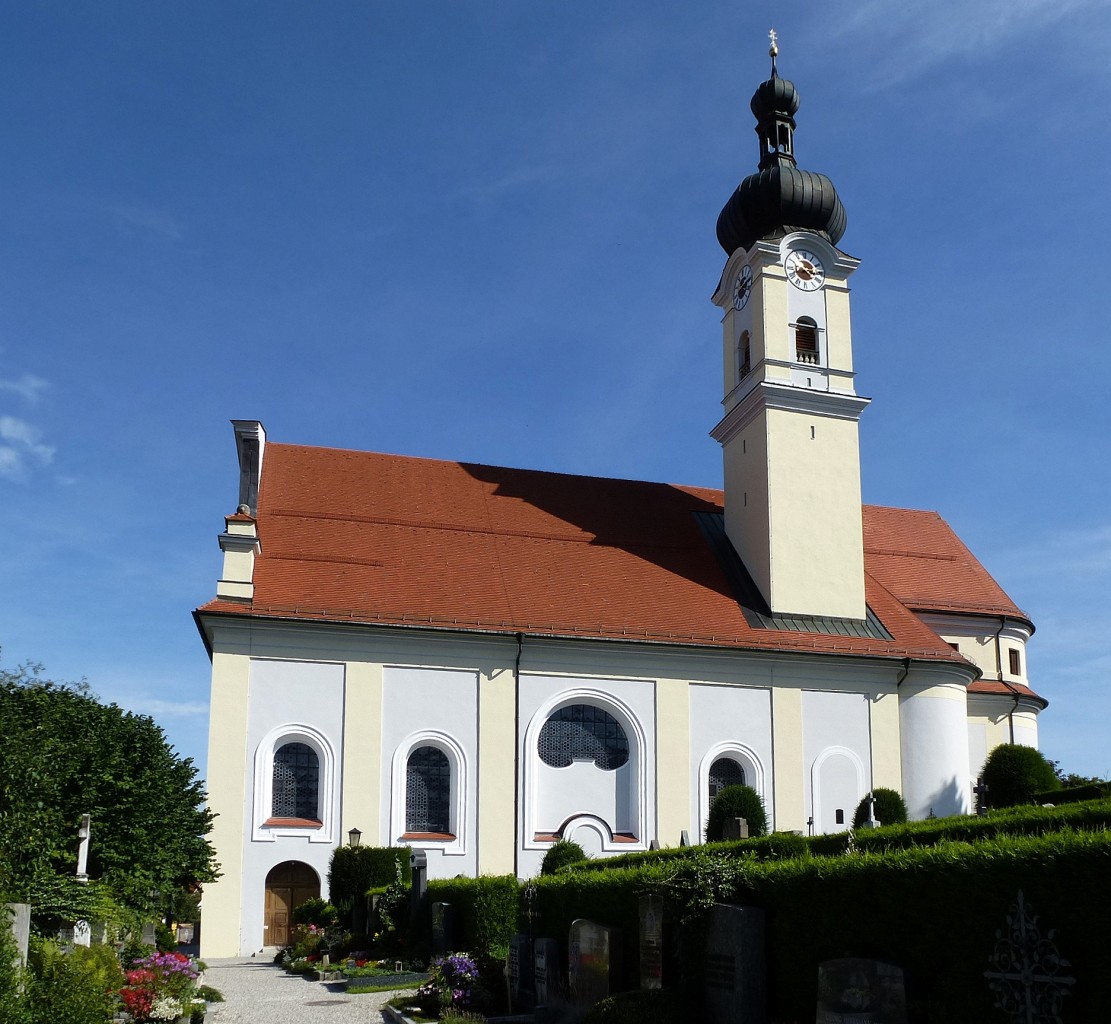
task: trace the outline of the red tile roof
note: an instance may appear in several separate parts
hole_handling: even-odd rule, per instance
[[[752,649],[964,661],[910,609],[943,607],[962,611],[1023,616],[936,513],[865,507],[867,600],[894,639],[888,640],[759,629],[749,625],[693,513],[722,511],[720,490],[512,469],[270,442],[266,447],[257,515],[261,552],[255,564],[253,601],[214,600],[198,610],[202,613],[681,643]]]

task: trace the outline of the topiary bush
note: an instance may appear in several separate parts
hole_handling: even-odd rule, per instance
[[[767,832],[767,817],[762,799],[752,787],[745,785],[724,786],[719,792],[711,805],[706,826],[705,835],[707,841],[716,841],[724,839],[724,825],[727,820],[739,817],[746,819],[750,836],[764,836]]]
[[[1033,802],[1034,796],[1059,789],[1060,783],[1050,762],[1035,748],[1018,744],[1002,744],[991,751],[982,769],[983,780],[987,787],[986,802],[988,807],[998,808]]]
[[[908,820],[908,813],[904,800],[898,792],[888,788],[878,787],[871,792],[874,798],[873,817],[882,825],[905,824]],[[857,806],[853,819],[853,827],[858,828],[862,826],[867,817],[867,805],[868,799],[867,794]]]
[[[578,843],[565,839],[560,839],[553,844],[546,853],[543,859],[541,867],[541,875],[552,875],[564,867],[587,860],[586,853]]]

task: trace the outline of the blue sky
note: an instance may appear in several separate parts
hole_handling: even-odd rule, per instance
[[[865,501],[939,510],[1039,627],[1028,654],[1032,684],[1052,702],[1041,720],[1042,749],[1072,771],[1111,775],[1111,514],[1107,239],[1111,233],[1111,7],[1101,0],[772,3],[440,2],[422,4],[115,0],[7,5],[0,41],[0,209],[0,642],[4,666],[37,659],[52,678],[86,678],[102,697],[154,716],[181,752],[204,764],[209,665],[189,612],[212,595],[221,563],[216,538],[238,495],[231,418],[261,418],[273,440],[711,486],[721,484],[720,450],[707,434],[720,414],[720,325],[710,298],[725,260],[713,234],[718,210],[758,157],[747,100],[768,71],[767,28],[780,32],[780,70],[801,92],[796,148],[801,165],[832,177],[849,214],[842,248],[864,261],[852,281],[857,390],[874,399],[861,422]]]

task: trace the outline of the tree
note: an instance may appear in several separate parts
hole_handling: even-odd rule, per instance
[[[871,792],[874,798],[873,813],[874,818],[882,825],[897,824],[903,824],[907,822],[908,818],[907,808],[900,794],[891,788],[877,787]],[[864,796],[858,805],[854,814],[853,827],[858,828],[863,824],[867,817],[867,809],[868,797]]]
[[[559,839],[546,852],[541,865],[541,875],[554,875],[564,867],[587,860],[587,856],[582,846],[573,840]]]
[[[1018,744],[1001,744],[993,749],[985,762],[982,772],[983,781],[987,786],[987,805],[993,808],[1007,807],[1031,802],[1035,795],[1060,788],[1060,783],[1050,762],[1035,748]]]
[[[72,878],[76,870],[78,821],[85,812],[91,815],[92,831],[87,868],[90,878],[99,880],[123,907],[146,914],[167,900],[175,889],[188,888],[219,877],[212,847],[207,838],[214,816],[203,806],[205,794],[192,759],[178,757],[153,719],[98,702],[86,683],[63,683],[42,679],[40,665],[24,665],[13,671],[0,670],[0,841],[0,892],[32,902],[37,891],[56,889],[58,877]]]
[[[724,833],[724,824],[727,820],[740,817],[746,819],[750,837],[762,836],[767,833],[767,817],[763,802],[756,790],[746,785],[730,785],[721,789],[712,802],[706,826],[706,841],[722,840]]]

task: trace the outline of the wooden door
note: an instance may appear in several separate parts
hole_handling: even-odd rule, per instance
[[[320,883],[316,872],[305,863],[289,861],[278,865],[268,873],[265,885],[264,920],[264,945],[283,947],[290,944],[293,938],[292,911],[307,899],[320,897]]]

